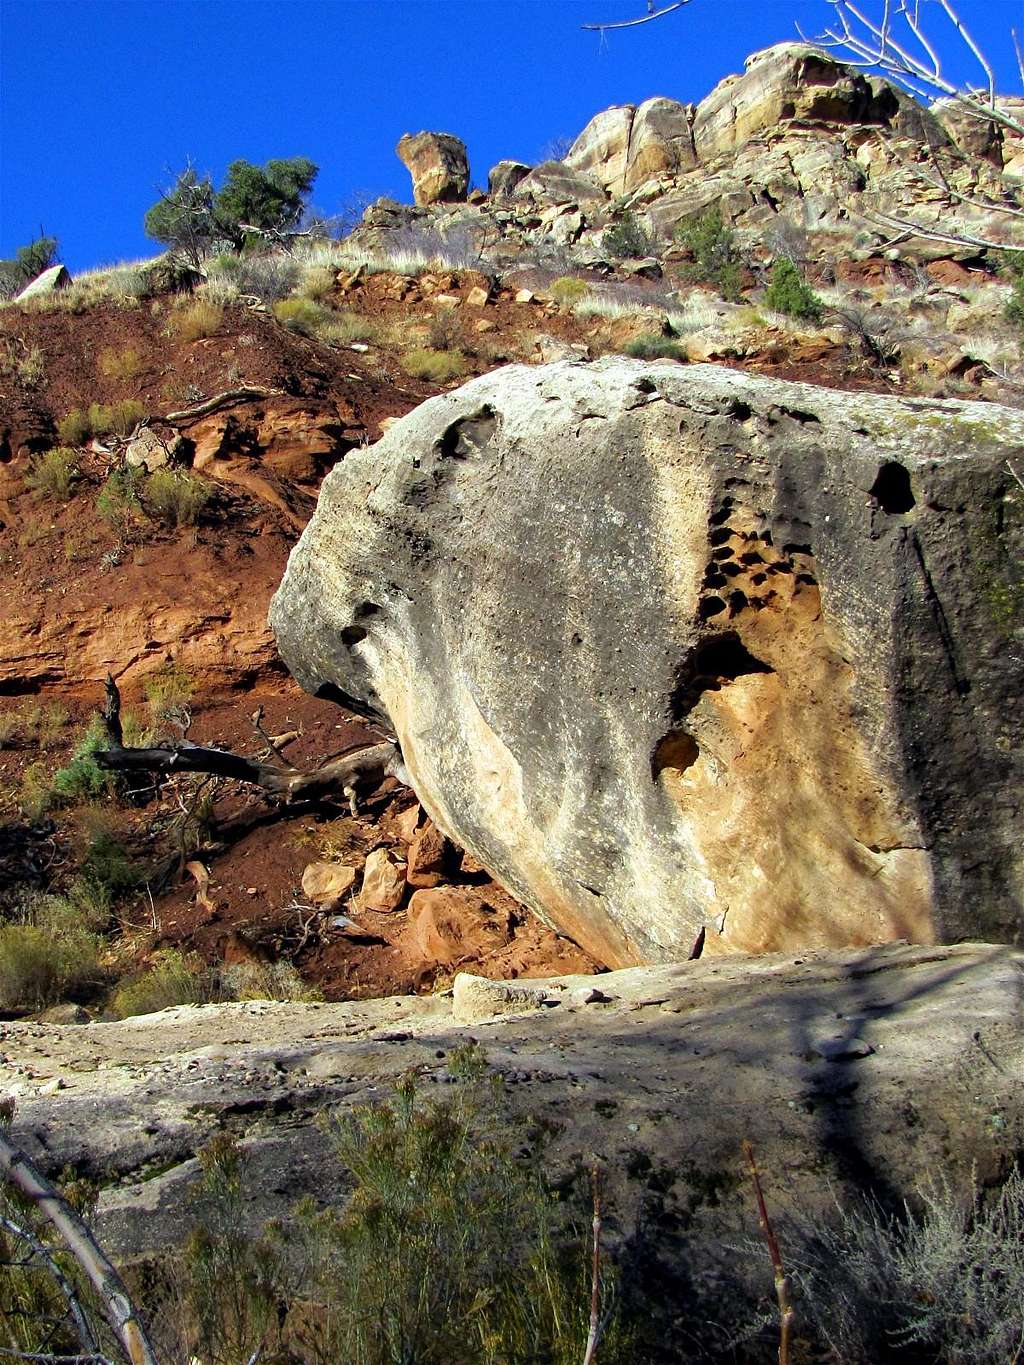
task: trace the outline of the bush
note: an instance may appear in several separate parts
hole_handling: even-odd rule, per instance
[[[274,316],[288,329],[310,337],[315,337],[318,329],[328,317],[327,310],[311,299],[300,297],[290,297],[278,301],[273,306]]]
[[[550,293],[556,304],[564,308],[571,308],[589,294],[589,286],[586,281],[576,277],[565,276],[554,280],[550,287]]]
[[[227,968],[222,971],[220,983],[222,994],[228,999],[240,1001],[261,1000],[303,1002],[321,1001],[324,997],[319,989],[306,983],[293,965],[282,960],[270,963],[250,962]]]
[[[307,267],[303,273],[300,288],[301,295],[316,302],[321,302],[330,296],[336,285],[337,271],[327,266],[312,265]]]
[[[225,280],[234,285],[240,293],[255,296],[270,304],[284,298],[292,292],[299,277],[299,267],[295,261],[285,255],[252,255],[240,256],[226,252],[213,260],[208,267],[208,276],[212,281]]]
[[[824,306],[821,300],[803,280],[797,267],[790,259],[783,257],[775,262],[770,282],[765,295],[765,305],[771,310],[792,318],[820,323],[824,314]]]
[[[610,255],[620,258],[642,258],[651,255],[653,248],[652,239],[632,212],[626,211],[621,216],[618,221],[606,230],[602,239],[602,249]]]
[[[214,202],[214,215],[218,229],[239,248],[243,245],[249,228],[255,228],[271,234],[294,228],[299,222],[305,209],[306,200],[318,173],[318,167],[306,157],[269,160],[262,168],[241,159],[229,164],[227,177]]]
[[[167,662],[146,678],[143,688],[152,716],[159,721],[175,717],[191,701],[194,689],[192,675],[175,663]]]
[[[454,308],[440,308],[430,318],[427,337],[429,348],[436,351],[459,351],[466,345],[465,332],[462,319]]]
[[[199,298],[185,305],[175,308],[171,313],[168,320],[170,330],[181,342],[189,343],[214,335],[223,323],[223,307],[211,300]]]
[[[692,253],[694,260],[685,273],[694,282],[711,284],[729,301],[739,300],[742,277],[742,264],[736,250],[734,232],[723,223],[718,207],[708,210],[696,218],[680,222],[675,231],[675,240]]]
[[[199,176],[190,164],[177,175],[175,182],[144,215],[144,230],[146,235],[169,246],[173,253],[180,253],[189,268],[198,269],[217,231],[214,210],[214,195],[211,178]]]
[[[216,979],[209,969],[188,960],[179,951],[168,949],[155,955],[151,966],[133,975],[118,985],[109,1002],[107,1012],[114,1019],[152,1013],[177,1005],[207,1003],[216,997]]]
[[[440,351],[422,347],[407,352],[401,359],[401,363],[406,372],[415,378],[435,383],[441,383],[464,376],[466,369],[465,359],[460,351]]]
[[[28,923],[0,925],[0,1009],[40,1009],[64,997],[68,992],[96,982],[99,976],[98,959],[99,940],[88,928],[74,906],[60,897],[38,896],[29,903]]]
[[[11,297],[55,262],[58,245],[58,239],[42,234],[28,244],[17,249],[13,260],[0,260],[0,297]]]
[[[186,472],[160,468],[149,477],[145,490],[146,505],[154,517],[164,525],[171,528],[195,525],[201,513],[213,496],[212,491],[202,479]]]
[[[112,469],[99,492],[96,501],[97,512],[121,539],[126,536],[135,518],[142,514],[142,506],[139,496],[142,473],[138,468],[125,465]]]
[[[964,1201],[942,1180],[920,1190],[920,1212],[906,1208],[892,1216],[874,1204],[837,1208],[838,1221],[830,1227],[802,1231],[802,1246],[789,1259],[793,1277],[801,1292],[804,1311],[836,1358],[853,1365],[903,1358],[969,1362],[973,1365],[999,1365],[1019,1357],[1024,1289],[1024,1177],[1018,1167],[986,1206],[978,1193]]]
[[[105,377],[121,380],[129,380],[136,377],[141,371],[142,363],[138,352],[132,348],[125,348],[119,351],[107,346],[101,351],[98,363],[100,373]]]
[[[70,497],[75,483],[79,477],[78,461],[74,450],[67,447],[57,447],[33,458],[25,475],[26,486],[44,497],[65,501]]]
[[[75,748],[68,764],[56,771],[50,784],[53,795],[68,804],[94,799],[108,792],[112,784],[112,779],[109,773],[99,767],[94,755],[99,751],[109,748],[109,738],[101,716],[95,714],[81,739]]]
[[[70,411],[58,424],[58,433],[65,446],[77,447],[84,445],[91,433],[91,429],[87,413],[79,408]]]
[[[683,347],[666,337],[652,334],[644,334],[627,343],[624,349],[626,354],[635,358],[648,360],[661,359],[686,360],[687,356]]]

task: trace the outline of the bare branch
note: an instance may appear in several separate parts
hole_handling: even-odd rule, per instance
[[[238,388],[225,391],[201,402],[189,408],[167,413],[163,419],[167,423],[177,425],[187,424],[222,407],[242,402],[258,401],[282,392],[281,390],[252,386],[243,386]]]
[[[648,14],[632,20],[601,24],[597,23],[580,25],[584,30],[604,33],[611,30],[635,27],[659,19],[688,4],[691,0],[677,0],[659,10],[654,9],[653,0],[648,0]]]
[[[600,1170],[596,1162],[591,1170],[592,1204],[593,1208],[592,1227],[591,1303],[588,1335],[582,1365],[592,1365],[596,1358],[601,1332],[601,1247],[602,1213]]]
[[[157,1360],[145,1330],[123,1283],[113,1265],[95,1240],[85,1223],[71,1208],[52,1184],[36,1170],[25,1154],[0,1131],[0,1173],[50,1221],[101,1298],[107,1318],[132,1365],[157,1365]]]
[[[0,1216],[0,1226],[11,1236],[23,1242],[38,1260],[44,1264],[50,1276],[64,1297],[84,1354],[83,1359],[100,1359],[98,1344],[72,1285],[57,1261],[29,1229],[22,1227],[6,1217]]]
[[[752,1145],[749,1141],[743,1141],[742,1147],[749,1166],[758,1210],[759,1223],[767,1247],[773,1270],[780,1321],[780,1337],[778,1355],[779,1365],[789,1365],[790,1355],[789,1349],[794,1315],[790,1293],[790,1283],[785,1271],[779,1246],[767,1209]]]

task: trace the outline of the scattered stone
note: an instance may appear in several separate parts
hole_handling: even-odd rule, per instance
[[[166,466],[172,461],[181,445],[181,439],[178,435],[166,442],[150,427],[145,427],[127,443],[124,453],[125,462],[131,467],[140,468],[149,473]]]
[[[301,884],[304,895],[315,905],[324,908],[336,906],[351,889],[357,878],[357,869],[351,866],[324,861],[309,864],[304,870]]]
[[[91,1023],[91,1017],[86,1010],[79,1005],[71,1003],[64,1003],[52,1006],[35,1016],[38,1022],[61,1026],[84,1025]]]
[[[391,912],[399,908],[405,892],[406,880],[404,865],[394,863],[386,849],[380,848],[370,853],[366,860],[362,885],[358,898],[358,909],[382,912]]]
[[[490,293],[488,289],[482,286],[477,286],[470,290],[466,297],[466,305],[472,307],[482,307],[486,306],[490,298]]]
[[[458,296],[442,293],[435,295],[433,301],[437,307],[446,310],[451,310],[460,306],[461,300]]]
[[[474,325],[474,331],[480,334],[487,333],[496,330],[496,324],[492,321],[488,319],[479,319]]]
[[[522,288],[515,293],[514,300],[515,304],[531,304],[534,300],[534,294],[530,289]]]
[[[602,1004],[611,1003],[613,998],[595,986],[585,986],[571,992],[570,999],[573,1004],[579,1005]]]
[[[48,1096],[53,1095],[62,1090],[67,1088],[67,1084],[63,1077],[55,1076],[40,1087],[38,1093],[43,1096]]]
[[[429,888],[437,886],[442,879],[442,868],[452,846],[445,837],[430,820],[416,833],[410,844],[408,858],[407,879],[410,885],[419,888]]]
[[[407,844],[411,843],[415,835],[421,813],[421,808],[418,803],[400,813],[394,820],[394,825],[400,839]]]
[[[410,899],[409,912],[416,948],[424,963],[446,965],[483,955],[507,943],[509,938],[507,917],[499,918],[492,913],[479,892],[469,887],[440,886],[416,891]]]

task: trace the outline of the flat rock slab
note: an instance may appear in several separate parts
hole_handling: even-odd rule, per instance
[[[84,1027],[18,1023],[0,1025],[0,1095],[16,1095],[15,1138],[49,1172],[70,1164],[103,1180],[98,1229],[120,1257],[144,1254],[178,1241],[189,1218],[186,1192],[197,1175],[196,1150],[217,1131],[233,1131],[248,1151],[250,1207],[254,1221],[282,1214],[304,1193],[325,1201],[343,1196],[343,1175],[317,1122],[318,1115],[382,1099],[411,1067],[429,1095],[459,1084],[448,1070],[452,1049],[473,1040],[482,1047],[489,1071],[504,1080],[499,1099],[509,1121],[552,1134],[546,1165],[555,1174],[599,1154],[608,1163],[610,1199],[623,1227],[652,1195],[653,1171],[666,1230],[683,1210],[687,1238],[710,1250],[724,1240],[757,1234],[738,1150],[742,1139],[754,1142],[775,1206],[809,1213],[829,1206],[835,1189],[869,1188],[882,1193],[908,1194],[926,1170],[990,1177],[1024,1138],[1022,992],[1024,953],[983,945],[934,948],[894,945],[870,950],[709,960],[505,985],[510,990],[544,995],[510,1015],[508,999],[460,1026],[449,997],[401,998],[337,1005],[251,1003],[170,1009],[151,1016]]]

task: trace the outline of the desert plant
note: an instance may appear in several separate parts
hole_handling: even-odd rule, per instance
[[[91,431],[87,413],[78,407],[70,411],[58,424],[58,433],[65,446],[76,447],[83,445],[90,435]]]
[[[323,1000],[323,994],[319,989],[305,982],[295,967],[290,962],[276,961],[271,963],[249,962],[226,968],[220,974],[220,989],[225,998],[238,1001],[259,1000],[310,1002]]]
[[[590,288],[587,282],[577,277],[564,276],[554,280],[550,286],[550,293],[556,304],[563,308],[571,309],[589,294]]]
[[[378,329],[370,319],[350,311],[332,312],[319,333],[322,339],[340,345],[355,342],[366,342],[376,339]]]
[[[460,350],[466,345],[465,332],[462,319],[454,308],[441,308],[431,316],[428,326],[427,337],[429,347],[436,351],[449,351]]]
[[[176,177],[173,185],[163,192],[159,200],[145,213],[144,228],[146,235],[169,246],[173,254],[178,252],[191,269],[198,270],[217,232],[212,181],[209,176],[200,176],[189,163]]]
[[[144,682],[143,689],[152,716],[156,720],[176,719],[183,708],[188,706],[194,692],[194,681],[191,674],[175,662],[167,662],[150,674]]]
[[[821,322],[824,312],[823,302],[802,278],[797,266],[786,256],[775,261],[770,282],[765,294],[765,305],[771,310],[796,319],[817,323]]]
[[[337,272],[326,265],[309,265],[304,269],[299,288],[301,295],[316,302],[321,302],[330,296],[336,285]]]
[[[273,236],[297,227],[306,206],[306,200],[318,173],[318,167],[306,157],[269,160],[263,168],[241,159],[230,163],[224,184],[216,196],[213,208],[216,226],[239,249],[254,232]]]
[[[624,211],[617,221],[604,232],[602,239],[602,249],[610,255],[620,258],[642,258],[651,255],[653,248],[652,239],[632,211]]]
[[[201,513],[212,498],[212,490],[201,478],[184,471],[165,469],[156,470],[147,480],[145,488],[146,506],[153,516],[165,526],[174,528],[195,525]]]
[[[1020,1356],[1024,1329],[1024,1178],[1016,1166],[1002,1187],[985,1203],[979,1191],[963,1197],[944,1180],[932,1179],[919,1190],[915,1209],[907,1206],[891,1214],[870,1201],[853,1206],[837,1203],[833,1222],[811,1229],[801,1227],[791,1259],[792,1275],[802,1293],[802,1311],[837,1358],[854,1365],[907,1356],[975,1365],[1002,1365]]]
[[[98,362],[99,373],[105,377],[121,380],[129,380],[135,378],[140,373],[142,366],[141,358],[137,350],[127,347],[117,350],[111,347],[106,347],[101,351]]]
[[[98,941],[69,904],[56,897],[45,897],[36,912],[38,922],[0,925],[0,1009],[41,1009],[73,990],[98,979]]]
[[[78,459],[73,449],[58,446],[32,458],[25,476],[26,487],[46,498],[65,501],[70,497],[79,475]]]
[[[54,774],[50,785],[53,796],[63,803],[70,804],[93,799],[107,792],[111,785],[110,775],[100,768],[95,759],[95,753],[109,747],[109,739],[101,717],[95,713],[76,747],[68,763]]]
[[[300,267],[291,257],[282,254],[240,255],[224,253],[210,262],[207,271],[210,281],[228,281],[242,294],[253,295],[270,304],[286,297],[292,292],[299,277]]]
[[[735,244],[734,232],[723,222],[719,207],[713,207],[694,218],[682,220],[675,229],[675,240],[691,252],[694,261],[685,272],[693,282],[711,284],[728,300],[735,301],[739,298],[742,279],[742,265]]]
[[[41,820],[53,803],[53,795],[46,766],[39,761],[29,765],[22,774],[18,795],[18,806],[25,818],[32,823]]]
[[[652,334],[644,334],[633,339],[625,345],[624,350],[627,355],[644,360],[661,359],[686,360],[685,349],[669,338]]]
[[[435,383],[443,383],[463,376],[466,370],[465,359],[460,351],[440,351],[425,347],[419,347],[411,350],[401,357],[402,366],[412,377]]]
[[[277,301],[273,307],[274,316],[288,329],[311,337],[316,335],[318,327],[322,325],[328,315],[327,310],[311,299],[300,297],[291,297]]]
[[[182,342],[189,343],[214,335],[223,323],[223,307],[210,299],[198,298],[193,301],[175,308],[170,314],[168,320],[169,329]]]
[[[120,539],[126,537],[135,519],[141,515],[143,510],[139,496],[142,474],[140,469],[122,464],[112,469],[97,495],[96,510]]]
[[[115,989],[108,1004],[107,1013],[115,1019],[156,1012],[176,1005],[206,1003],[216,997],[216,978],[209,969],[188,959],[176,950],[168,949],[154,955],[150,966],[123,980]]]
[[[10,297],[54,263],[58,246],[58,240],[41,232],[39,237],[17,249],[13,259],[0,261],[0,297]]]

